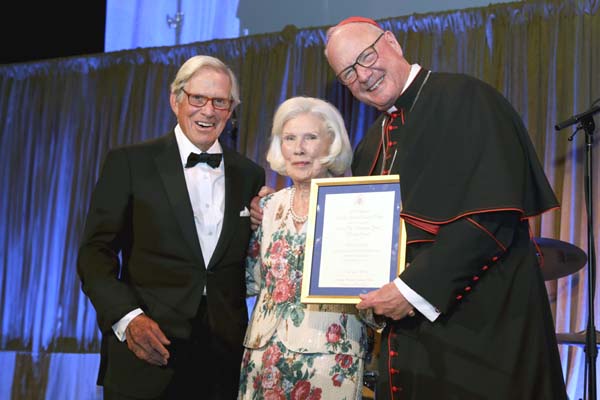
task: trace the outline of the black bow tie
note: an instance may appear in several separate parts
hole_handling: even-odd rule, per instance
[[[213,168],[218,167],[221,161],[222,157],[222,153],[216,153],[212,154],[206,153],[197,154],[192,152],[188,157],[185,168],[189,168],[194,166],[199,163],[204,162]]]

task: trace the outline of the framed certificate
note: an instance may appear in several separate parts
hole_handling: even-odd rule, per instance
[[[398,174],[384,176],[324,178],[312,180],[310,194],[306,244],[301,293],[301,303],[332,303],[355,304],[360,302],[359,294],[377,289],[396,278],[404,268],[405,258],[406,236],[403,223],[400,218],[401,196]]]

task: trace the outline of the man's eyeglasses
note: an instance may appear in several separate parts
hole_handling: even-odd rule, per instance
[[[349,85],[353,83],[358,77],[356,69],[356,65],[359,65],[363,67],[367,68],[373,65],[378,59],[378,54],[375,48],[375,46],[377,43],[386,32],[382,32],[378,37],[372,44],[360,53],[353,64],[348,67],[344,69],[337,75],[337,79],[344,85]]]
[[[196,107],[201,107],[207,104],[208,101],[210,100],[214,108],[220,110],[229,110],[233,102],[231,99],[221,98],[213,98],[206,96],[198,94],[194,94],[188,93],[185,89],[181,89],[183,93],[187,94],[189,104]]]

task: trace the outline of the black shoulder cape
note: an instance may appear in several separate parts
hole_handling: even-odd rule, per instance
[[[559,206],[558,202],[543,171],[521,117],[501,94],[485,82],[462,74],[432,73],[422,68],[414,82],[394,104],[404,113],[404,124],[398,123],[392,134],[397,144],[397,156],[390,173],[400,175],[403,208],[402,215],[409,221],[438,225],[447,223],[467,215],[485,212],[510,210],[519,212],[525,219]],[[382,126],[386,117],[385,113],[374,123],[356,149],[352,169],[355,176],[379,174],[381,158]]]

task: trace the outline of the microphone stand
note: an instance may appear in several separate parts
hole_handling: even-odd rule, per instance
[[[600,107],[596,106],[581,114],[574,116],[563,122],[556,125],[555,129],[560,130],[566,127],[577,123],[577,129],[568,139],[570,142],[579,130],[585,130],[585,152],[586,156],[585,181],[585,188],[587,212],[587,238],[588,250],[587,254],[588,272],[588,315],[585,348],[587,370],[588,374],[587,378],[589,386],[589,400],[596,400],[596,360],[598,352],[596,338],[596,330],[594,320],[595,274],[595,259],[593,225],[593,151],[593,134],[595,129],[595,125],[593,117],[594,113],[600,112]]]

